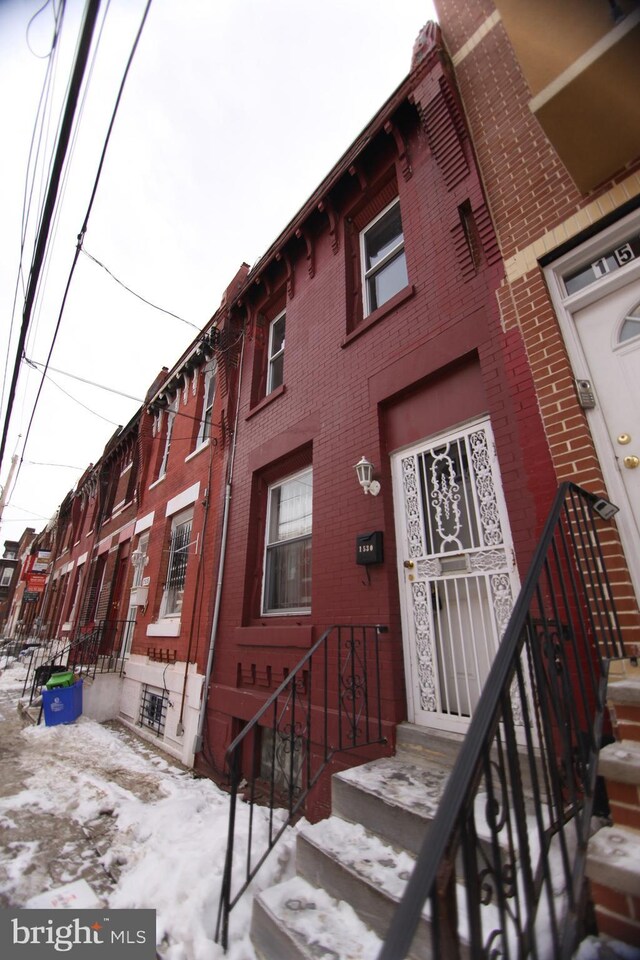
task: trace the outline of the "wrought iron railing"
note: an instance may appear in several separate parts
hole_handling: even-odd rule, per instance
[[[476,711],[401,902],[389,928],[378,960],[397,960],[406,956],[419,923],[431,939],[431,956],[448,960],[471,958],[571,958],[583,911],[584,869],[605,711],[606,678],[609,660],[623,655],[622,638],[600,540],[601,519],[610,505],[569,482],[561,486]]]
[[[286,829],[303,813],[306,799],[337,753],[386,742],[382,732],[379,637],[388,630],[381,626],[348,625],[330,627],[312,647],[230,745],[226,754],[230,783],[230,804],[228,838],[215,940],[227,948],[230,912]],[[236,849],[236,824],[239,798],[247,804],[242,831],[242,852]]]
[[[28,694],[30,705],[42,687],[54,673],[63,670],[74,671],[78,676],[94,678],[98,673],[122,673],[126,660],[134,621],[124,620],[102,620],[97,623],[79,627],[73,639],[61,638],[47,641],[30,652],[23,689],[23,698]]]

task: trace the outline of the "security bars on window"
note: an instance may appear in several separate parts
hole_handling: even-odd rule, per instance
[[[168,692],[161,692],[144,684],[140,708],[139,724],[150,729],[159,736],[163,735],[165,724],[168,705]]]
[[[180,612],[182,604],[188,559],[188,551],[190,543],[192,525],[190,520],[177,526],[172,533],[169,562],[165,590],[165,606],[164,615],[169,616]]]

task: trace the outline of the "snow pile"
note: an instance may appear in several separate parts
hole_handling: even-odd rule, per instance
[[[166,960],[217,960],[225,955],[213,941],[227,840],[229,797],[212,782],[175,767],[120,728],[103,726],[82,717],[73,725],[26,727],[21,734],[25,748],[21,755],[24,789],[0,799],[0,823],[9,828],[18,812],[33,811],[34,842],[9,844],[5,849],[12,862],[6,865],[4,891],[21,904],[20,878],[33,869],[46,853],[36,838],[38,818],[51,814],[85,825],[107,815],[118,826],[110,847],[101,859],[106,870],[117,864],[117,882],[107,904],[113,908],[154,908],[157,912],[157,943]],[[292,847],[296,831],[288,829],[231,915],[229,960],[254,960],[255,954],[249,938],[252,893],[292,875]],[[4,701],[0,719],[15,708],[15,699],[21,694],[25,671],[17,665],[0,675],[0,690]],[[236,874],[240,878],[246,859],[248,806],[239,802],[237,814]],[[253,822],[253,842],[256,849],[267,834],[266,810],[258,809]],[[63,856],[65,845],[62,837],[58,850]]]

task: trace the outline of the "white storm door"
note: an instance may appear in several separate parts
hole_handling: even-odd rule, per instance
[[[464,733],[473,713],[511,613],[519,584],[490,423],[484,419],[448,435],[443,435],[392,456],[397,545],[409,720],[420,724]]]
[[[635,280],[574,313],[573,317],[595,391],[596,409],[588,414],[597,450],[610,496],[621,509],[617,519],[628,562],[638,591],[640,592],[640,565],[638,561],[638,545],[640,541],[640,280]]]

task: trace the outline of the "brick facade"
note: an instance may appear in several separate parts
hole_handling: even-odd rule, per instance
[[[392,750],[395,725],[407,717],[390,454],[485,415],[490,415],[519,569],[524,572],[556,488],[524,345],[517,327],[503,328],[496,295],[504,274],[453,81],[436,43],[253,271],[229,310],[233,323],[249,332],[243,358],[237,441],[224,587],[202,754],[197,758],[200,770],[224,777],[224,753],[231,739],[310,646],[332,624],[382,623],[390,627],[382,639],[384,731]],[[312,612],[286,616],[261,614],[265,516],[269,486],[310,465],[313,477]],[[367,317],[362,310],[358,234],[395,196],[399,197],[409,285]],[[286,342],[283,384],[267,396],[262,390],[269,323],[286,307]],[[355,535],[371,529],[383,532],[385,562],[366,571],[354,562]],[[362,496],[353,467],[363,454],[375,463],[382,490],[377,498]],[[328,811],[327,781],[321,786],[306,813],[317,818]],[[357,762],[353,755],[337,763]]]
[[[578,404],[574,372],[543,270],[555,258],[640,205],[640,162],[639,158],[585,195],[578,188],[530,108],[532,94],[500,13],[502,8],[519,6],[485,0],[481,3],[437,0],[436,4],[447,49],[451,56],[490,212],[505,265],[505,274],[496,292],[504,331],[518,330],[523,342],[557,480],[571,480],[606,497],[607,488],[594,442],[591,415]],[[613,583],[627,643],[638,637],[638,605],[617,531],[611,526],[606,543],[607,559],[614,573]]]

